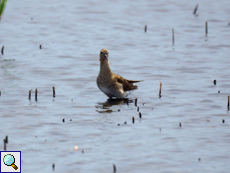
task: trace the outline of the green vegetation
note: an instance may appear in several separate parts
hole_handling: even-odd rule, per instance
[[[0,0],[1,1],[0,4],[0,21],[2,16],[2,15],[4,11],[7,1],[8,0]]]

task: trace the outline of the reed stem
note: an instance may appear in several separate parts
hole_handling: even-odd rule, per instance
[[[37,93],[37,87],[35,90],[35,101],[37,101],[37,95],[38,91]]]
[[[199,4],[197,4],[194,10],[193,14],[195,15],[197,11],[198,7]]]
[[[145,34],[147,31],[147,25],[145,25]]]
[[[159,96],[159,98],[161,98],[161,94],[162,86],[162,82],[160,82],[160,83]]]
[[[53,97],[57,96],[55,94],[55,87],[53,85]]]

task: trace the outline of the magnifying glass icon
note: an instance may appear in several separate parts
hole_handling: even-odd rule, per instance
[[[12,166],[16,171],[18,168],[15,164],[15,159],[13,155],[9,154],[8,154],[4,156],[3,160],[4,164],[8,166]]]

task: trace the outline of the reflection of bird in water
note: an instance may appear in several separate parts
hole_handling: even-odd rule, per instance
[[[113,112],[113,110],[109,108],[115,105],[121,105],[125,104],[129,105],[128,104],[133,102],[134,101],[127,99],[129,98],[125,98],[123,99],[108,99],[106,102],[100,103],[97,104],[99,105],[94,107],[99,108],[103,110],[96,110],[97,112],[102,113],[109,113]],[[118,111],[117,109],[116,111]]]
[[[97,84],[100,90],[107,95],[110,99],[113,97],[120,98],[124,98],[129,94],[127,91],[135,90],[139,87],[133,83],[141,82],[142,81],[138,81],[128,80],[120,76],[113,73],[110,68],[108,59],[109,53],[110,52],[106,49],[102,49],[100,53],[100,70],[99,74],[97,78]]]

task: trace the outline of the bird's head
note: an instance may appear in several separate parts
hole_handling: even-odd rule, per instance
[[[104,61],[107,60],[108,62],[109,51],[106,49],[101,49],[99,56],[100,56],[100,61]]]

